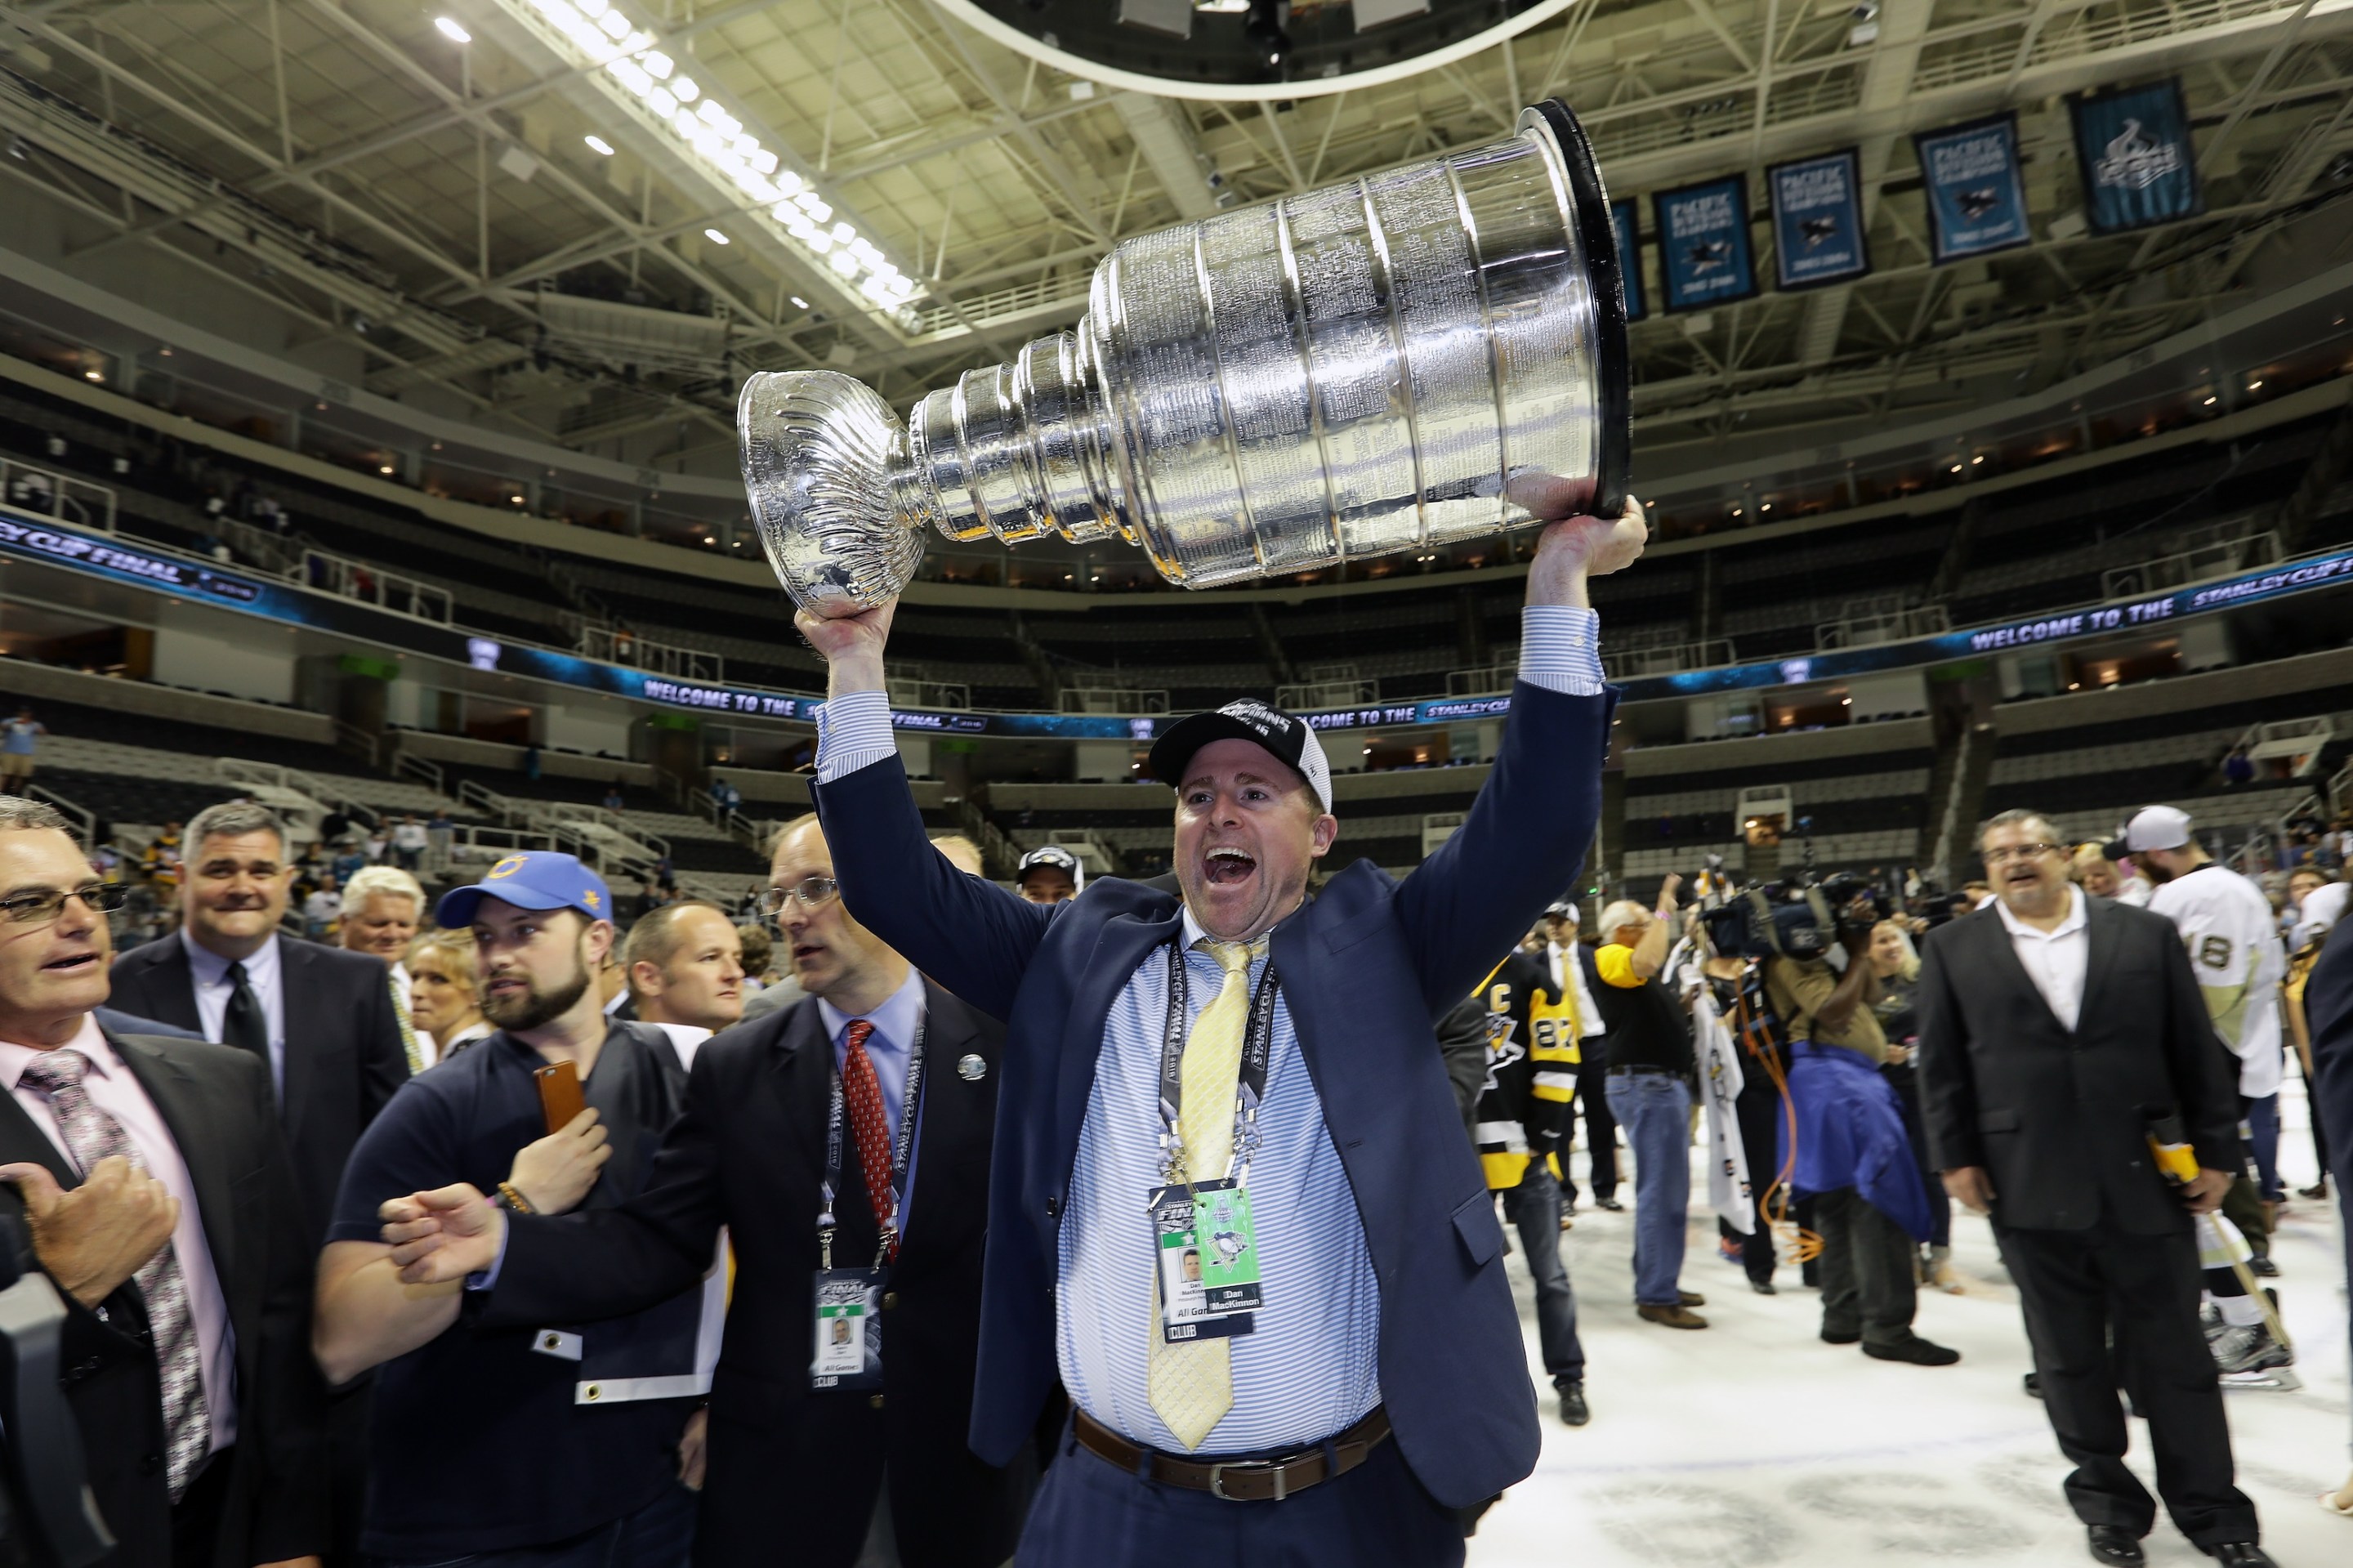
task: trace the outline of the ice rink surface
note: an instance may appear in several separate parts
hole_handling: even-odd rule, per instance
[[[1691,1568],[1778,1563],[1841,1568],[1945,1562],[2042,1567],[2091,1561],[2059,1486],[2067,1471],[2039,1404],[2021,1390],[2031,1360],[2014,1290],[2001,1271],[1987,1223],[1956,1209],[1953,1252],[1967,1294],[1922,1290],[1917,1331],[1964,1352],[1960,1364],[1941,1369],[1883,1363],[1819,1340],[1819,1297],[1784,1259],[1775,1298],[1752,1294],[1737,1265],[1719,1260],[1696,1148],[1684,1288],[1706,1295],[1707,1330],[1681,1332],[1638,1320],[1630,1300],[1631,1187],[1620,1184],[1621,1214],[1581,1205],[1563,1249],[1577,1295],[1592,1422],[1579,1430],[1562,1426],[1538,1357],[1528,1277],[1515,1255],[1511,1265],[1545,1431],[1538,1469],[1485,1516],[1469,1549],[1475,1568],[1614,1568],[1635,1564]],[[2315,1499],[2346,1479],[2353,1420],[2348,1396],[2347,1301],[2337,1204],[2295,1197],[2316,1175],[2300,1085],[2293,1072],[2283,1102],[2282,1166],[2291,1202],[2274,1245],[2284,1318],[2295,1344],[2301,1392],[2227,1391],[2240,1484],[2260,1509],[2264,1545],[2284,1568],[2353,1566],[2353,1521],[2326,1514]],[[2161,1519],[2146,1544],[2151,1565],[2210,1563]],[[2131,1463],[2154,1492],[2145,1424],[2133,1422]]]

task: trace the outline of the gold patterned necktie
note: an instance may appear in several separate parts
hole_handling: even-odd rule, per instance
[[[414,1075],[423,1070],[425,1065],[420,1046],[412,1023],[407,1000],[396,980],[387,975],[387,981],[409,1071]]]
[[[1223,1178],[1231,1156],[1234,1110],[1249,1009],[1250,970],[1254,945],[1203,939],[1199,945],[1218,959],[1226,972],[1220,992],[1199,1012],[1188,1033],[1180,1069],[1181,1104],[1178,1129],[1187,1170],[1196,1181]],[[1149,1325],[1148,1388],[1151,1405],[1187,1451],[1197,1449],[1233,1405],[1229,1339],[1217,1337],[1168,1344],[1162,1330],[1158,1275],[1155,1270]]]

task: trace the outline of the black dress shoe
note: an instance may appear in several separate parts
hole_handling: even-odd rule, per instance
[[[2247,1266],[2250,1272],[2256,1276],[2265,1277],[2277,1277],[2280,1273],[2278,1266],[2266,1255],[2256,1255],[2250,1259]]]
[[[2276,1563],[2259,1545],[2252,1542],[2234,1542],[2210,1545],[2200,1543],[2200,1549],[2226,1568],[2276,1568]]]
[[[1611,1212],[1623,1212],[1624,1205],[1613,1197],[1597,1199],[1597,1205],[1601,1209]]]
[[[1778,1294],[1777,1288],[1771,1280],[1751,1280],[1750,1287],[1754,1292],[1762,1295],[1770,1296]]]
[[[2145,1562],[2145,1555],[2137,1534],[2123,1526],[2095,1524],[2087,1527],[2089,1553],[2095,1562],[2135,1568]]]
[[[1588,1424],[1590,1416],[1581,1381],[1560,1379],[1555,1384],[1558,1397],[1560,1418],[1564,1425],[1573,1427],[1580,1427]]]
[[[1834,1330],[1826,1327],[1820,1332],[1820,1338],[1826,1343],[1843,1346],[1856,1344],[1861,1340],[1860,1330]]]
[[[2031,1372],[2023,1375],[2022,1385],[2024,1393],[2031,1397],[2041,1399],[2044,1397],[2037,1372]]]
[[[1876,1359],[1924,1366],[1946,1366],[1957,1363],[1961,1359],[1960,1352],[1915,1335],[1899,1342],[1885,1345],[1863,1344],[1862,1349],[1864,1355]]]

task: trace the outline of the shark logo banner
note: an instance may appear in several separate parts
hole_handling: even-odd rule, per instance
[[[1767,188],[1772,209],[1777,288],[1786,291],[1861,278],[1871,270],[1863,230],[1858,150],[1848,150],[1774,166],[1767,171]]]
[[[1671,313],[1700,310],[1752,297],[1759,291],[1753,258],[1745,175],[1737,175],[1652,196],[1665,311]]]
[[[2031,237],[2019,161],[2015,116],[2004,114],[1914,136],[1926,196],[1935,261],[1939,265],[2029,244]]]
[[[2069,103],[2086,215],[2092,228],[2102,234],[2126,231],[2197,216],[2204,207],[2189,122],[2177,78],[2139,87],[2070,97]]]

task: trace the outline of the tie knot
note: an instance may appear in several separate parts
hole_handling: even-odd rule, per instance
[[[43,1090],[51,1092],[80,1085],[90,1066],[89,1059],[79,1051],[62,1049],[44,1053],[33,1057],[22,1072],[21,1080]]]
[[[232,960],[227,967],[226,977],[233,986],[242,987],[248,984],[248,971],[240,960]]]
[[[1204,938],[1201,944],[1219,963],[1228,975],[1247,969],[1256,953],[1256,944]]]
[[[866,1019],[856,1019],[848,1024],[845,1033],[846,1045],[849,1050],[862,1051],[868,1041],[875,1032],[874,1024]]]

